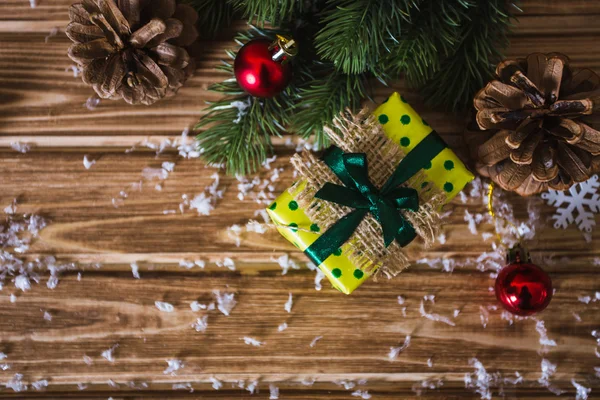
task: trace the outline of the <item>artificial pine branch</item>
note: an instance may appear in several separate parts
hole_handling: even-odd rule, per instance
[[[462,40],[453,54],[441,61],[442,66],[427,82],[421,91],[430,106],[442,106],[455,110],[459,110],[471,105],[473,96],[490,78],[493,73],[496,63],[502,58],[502,49],[508,46],[508,39],[507,34],[511,26],[511,11],[521,11],[515,3],[503,0],[469,1],[464,0],[460,2],[469,4],[468,23],[463,25],[461,34]]]
[[[231,23],[234,13],[233,7],[226,0],[184,0],[189,4],[196,9],[199,17],[198,23],[196,25],[200,31],[200,36],[204,38],[209,37],[215,37],[220,30]]]
[[[315,38],[318,55],[324,59],[333,62],[340,71],[349,74],[358,74],[366,72],[371,72],[377,75],[383,69],[381,63],[383,54],[389,51],[388,47],[399,41],[403,22],[409,22],[411,9],[417,7],[418,0],[383,1],[379,0],[330,0],[326,3],[330,9],[323,13],[322,21],[324,25]]]
[[[354,111],[360,107],[361,100],[368,96],[363,75],[350,75],[337,71],[330,63],[325,64],[316,65],[315,69],[319,69],[315,74],[315,78],[307,82],[305,87],[300,88],[299,96],[301,100],[298,104],[292,117],[292,130],[303,137],[307,138],[314,134],[315,142],[319,148],[324,148],[329,144],[329,140],[323,129],[324,125],[328,124],[343,110],[349,108]]]
[[[307,5],[307,1],[289,0],[227,0],[235,9],[240,11],[243,15],[250,23],[255,22],[260,27],[264,27],[266,22],[274,26],[280,25],[285,22],[289,22],[293,21],[294,17],[304,12]],[[220,0],[224,2],[225,0]]]

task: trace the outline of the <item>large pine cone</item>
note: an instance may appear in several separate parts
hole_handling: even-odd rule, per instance
[[[474,97],[474,106],[477,111],[474,123],[466,133],[479,173],[490,178],[505,190],[514,191],[523,196],[531,195],[548,189],[565,190],[575,183],[587,180],[592,175],[600,171],[600,132],[593,128],[594,119],[599,127],[600,95],[600,78],[593,72],[586,69],[577,71],[570,69],[568,57],[555,53],[546,55],[535,52],[525,59],[507,60],[497,65],[496,74],[498,79],[490,82]]]
[[[198,36],[195,26],[198,16],[193,8],[184,4],[177,4],[175,0],[118,0],[118,4],[112,0],[82,0],[84,2],[73,4],[70,9],[70,17],[71,21],[66,30],[68,37],[75,42],[69,49],[68,53],[70,58],[83,68],[83,81],[91,85],[101,98],[123,99],[130,104],[151,104],[162,98],[167,94],[175,92],[193,72],[194,64],[184,47],[191,45]]]

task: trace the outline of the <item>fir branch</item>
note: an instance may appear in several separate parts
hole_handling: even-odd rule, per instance
[[[300,101],[293,115],[292,130],[303,137],[307,138],[314,134],[317,145],[322,148],[329,144],[329,139],[323,130],[323,126],[330,124],[333,119],[347,108],[357,111],[360,106],[361,100],[367,96],[364,77],[360,75],[349,75],[339,72],[330,64],[320,64],[315,67],[315,78],[307,82],[300,90],[299,95]]]
[[[224,0],[184,0],[189,4],[197,11],[199,17],[198,22],[196,25],[202,38],[211,37],[215,37],[222,28],[231,24],[234,12],[233,8],[229,3]]]
[[[507,35],[512,24],[510,10],[520,10],[513,2],[502,0],[486,0],[485,2],[473,1],[469,3],[468,23],[463,24],[461,34],[462,40],[454,53],[442,61],[441,67],[422,89],[422,92],[431,106],[443,106],[455,110],[463,109],[471,104],[473,96],[492,76],[495,64],[503,57],[502,50],[509,44]]]
[[[289,22],[293,21],[294,17],[303,12],[304,12],[306,2],[295,0],[227,0],[232,4],[236,11],[241,12],[244,17],[248,19],[250,23],[256,23],[259,27],[263,27],[267,22],[273,26],[280,25],[284,22]]]
[[[326,25],[320,30],[315,39],[318,54],[324,59],[333,62],[340,71],[349,74],[356,74],[369,72],[379,75],[382,69],[380,65],[382,57],[388,51],[388,46],[395,44],[401,32],[402,23],[410,20],[410,11],[418,6],[419,0],[382,1],[378,0],[328,0],[329,11],[325,11],[321,22]]]

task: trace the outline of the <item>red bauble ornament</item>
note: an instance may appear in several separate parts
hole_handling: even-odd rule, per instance
[[[237,81],[241,88],[249,94],[253,96],[266,98],[275,96],[284,90],[290,82],[292,75],[291,65],[287,61],[296,54],[296,49],[294,41],[278,35],[276,41],[272,42],[266,39],[258,39],[252,40],[247,43],[239,50],[234,63],[234,73]]]
[[[553,294],[552,283],[550,278],[546,272],[536,265],[530,262],[529,253],[519,246],[510,250],[508,256],[509,264],[500,271],[496,279],[495,286],[496,297],[508,311],[516,315],[523,316],[531,315],[545,309],[550,302]]]

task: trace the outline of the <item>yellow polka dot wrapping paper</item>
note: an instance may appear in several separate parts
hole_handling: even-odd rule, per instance
[[[301,179],[277,198],[266,210],[282,235],[299,249],[304,252],[327,230],[310,218],[311,211],[302,207],[301,195],[308,182]],[[403,153],[408,154],[429,135],[438,135],[433,130],[398,93],[394,93],[374,111],[373,115],[383,130],[381,137],[385,136],[392,141],[391,147],[398,146]],[[444,203],[448,202],[458,194],[473,177],[463,163],[447,146],[429,161],[420,172],[426,178],[415,181],[407,181],[406,185],[418,191],[436,189],[435,191],[444,194]],[[350,246],[343,245],[329,256],[318,266],[328,279],[334,288],[345,294],[350,294],[372,275],[375,269],[357,265],[349,251]]]

